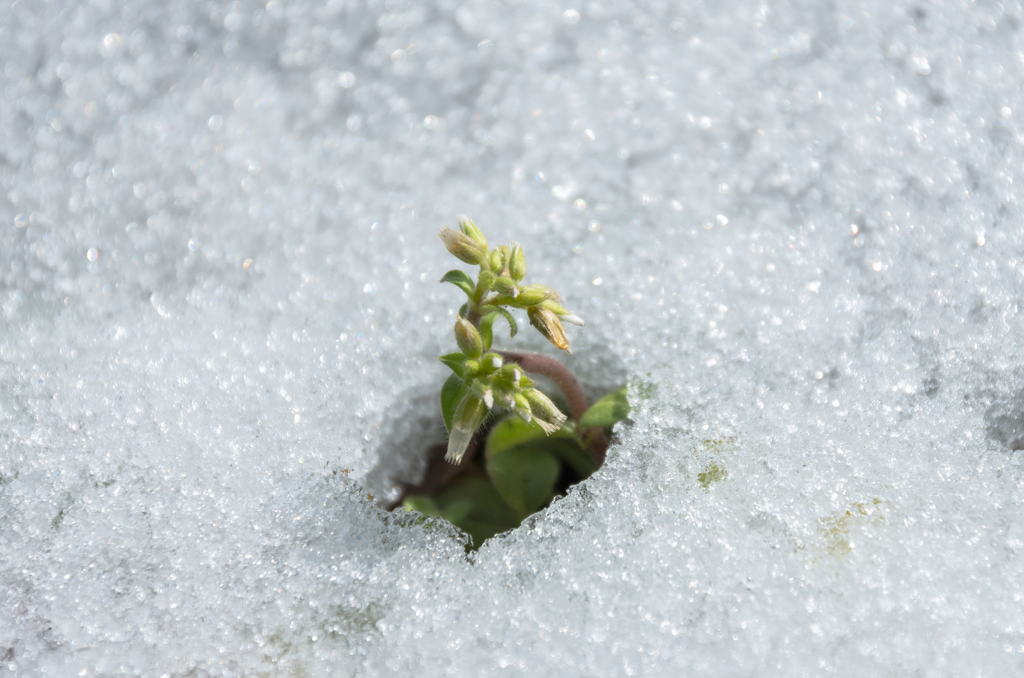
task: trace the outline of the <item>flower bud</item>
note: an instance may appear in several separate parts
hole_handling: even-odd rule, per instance
[[[519,378],[521,373],[518,367],[512,364],[506,364],[492,376],[492,383],[494,388],[512,394],[518,392],[519,388]],[[506,406],[511,408],[511,404]]]
[[[568,313],[559,317],[564,322],[576,325],[581,327],[585,325],[584,321],[578,316],[572,313]]]
[[[453,417],[447,452],[445,458],[450,463],[457,464],[461,461],[477,428],[488,411],[486,406],[482,400],[472,395],[467,395],[459,404]]]
[[[516,305],[526,307],[536,305],[552,297],[554,293],[551,289],[543,285],[537,284],[532,284],[520,289],[520,293],[516,300]]]
[[[514,241],[510,256],[509,263],[509,270],[512,278],[518,282],[524,278],[526,271],[526,265],[524,253],[520,245]]]
[[[532,410],[528,399],[521,393],[516,393],[514,396],[514,405],[512,408],[516,415],[518,416],[528,423],[532,420]]]
[[[494,281],[493,286],[495,290],[504,295],[508,295],[514,298],[519,296],[520,292],[516,284],[516,281],[509,277],[499,276]]]
[[[522,370],[514,363],[503,364],[499,371],[498,378],[512,386],[515,387],[519,385],[522,374]]]
[[[490,383],[480,380],[475,380],[471,383],[470,387],[472,394],[482,400],[488,408],[492,408],[494,405],[494,394]]]
[[[456,219],[459,224],[461,231],[482,246],[485,251],[487,250],[487,242],[486,238],[482,232],[473,221],[464,215],[457,215]]]
[[[489,371],[495,371],[501,369],[504,363],[501,355],[492,352],[486,354],[482,357],[481,362]]]
[[[567,418],[548,397],[538,390],[532,388],[524,390],[522,394],[529,404],[532,417],[548,435],[559,429]]]
[[[552,312],[559,317],[562,322],[567,322],[579,326],[584,326],[584,321],[580,318],[556,302],[551,299],[540,302],[539,306]]]
[[[495,388],[494,393],[494,400],[500,405],[508,409],[514,409],[515,405],[514,395],[511,391],[505,388]]]
[[[491,251],[488,257],[488,265],[491,271],[497,274],[501,272],[504,267],[504,258],[499,248]]]
[[[495,279],[495,275],[490,270],[482,269],[478,277],[477,289],[481,299],[492,289]]]
[[[487,249],[486,244],[481,244],[468,234],[458,232],[446,227],[440,231],[439,235],[448,251],[457,258],[466,263],[479,265],[487,259]]]
[[[556,314],[549,310],[540,306],[531,306],[528,310],[528,315],[531,325],[535,327],[542,335],[558,348],[571,353],[570,347],[566,337],[563,325]]]
[[[560,316],[564,315],[570,312],[552,297],[547,299],[538,304],[538,305]]]
[[[478,358],[482,355],[483,349],[483,342],[479,332],[475,326],[466,319],[459,317],[456,322],[455,327],[455,332],[456,340],[462,352],[471,358]]]

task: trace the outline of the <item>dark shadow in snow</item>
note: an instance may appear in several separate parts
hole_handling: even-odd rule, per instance
[[[985,417],[987,435],[992,440],[1005,446],[1012,451],[1024,450],[1024,389],[997,400],[986,410]]]

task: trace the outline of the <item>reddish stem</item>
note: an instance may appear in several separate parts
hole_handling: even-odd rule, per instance
[[[549,357],[535,353],[525,353],[514,351],[496,351],[505,361],[518,364],[523,370],[548,377],[558,386],[566,398],[572,419],[578,423],[583,415],[590,408],[587,399],[580,385],[572,374],[563,364]],[[587,427],[580,432],[597,467],[601,467],[604,461],[608,445],[602,429],[598,427]]]

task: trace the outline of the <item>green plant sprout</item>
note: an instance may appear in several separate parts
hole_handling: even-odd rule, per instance
[[[475,548],[492,535],[516,527],[525,517],[542,508],[571,485],[591,475],[604,461],[612,426],[630,414],[624,387],[605,396],[591,407],[577,380],[561,362],[542,354],[492,349],[495,324],[500,319],[508,325],[511,339],[519,329],[510,309],[525,310],[529,321],[553,346],[571,353],[563,322],[583,326],[583,321],[562,305],[563,299],[548,286],[523,283],[527,269],[523,248],[515,242],[491,249],[484,234],[470,218],[458,216],[459,231],[445,227],[438,233],[447,250],[462,262],[480,267],[476,280],[463,270],[449,270],[440,281],[460,287],[468,299],[459,310],[453,331],[458,350],[438,358],[453,372],[441,389],[442,418],[449,433],[442,463],[438,449],[423,482],[404,493],[405,508],[443,517],[470,534]],[[548,377],[561,393],[551,397],[540,390],[529,374]],[[566,413],[556,401],[564,402]]]

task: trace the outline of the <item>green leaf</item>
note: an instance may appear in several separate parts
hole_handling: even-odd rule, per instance
[[[488,305],[481,308],[482,312],[489,315],[495,313],[499,314],[505,319],[509,326],[510,332],[510,338],[514,338],[518,331],[518,326],[513,316],[504,308],[497,306]],[[492,318],[489,322],[493,324],[496,318]]]
[[[479,331],[483,344],[483,349],[485,352],[490,350],[493,342],[493,332],[492,328],[494,320],[497,316],[496,314],[491,314],[481,319],[479,327]]]
[[[442,278],[440,282],[446,282],[454,284],[465,292],[471,300],[475,291],[475,286],[471,278],[468,274],[461,270],[449,270]]]
[[[587,451],[582,448],[575,438],[566,437],[554,438],[554,433],[551,439],[534,443],[557,457],[573,471],[580,481],[591,476],[597,469],[593,459]]]
[[[506,449],[486,459],[487,470],[496,488],[504,500],[523,517],[529,515],[550,501],[554,495],[554,486],[560,471],[560,464],[551,454],[544,450],[530,445],[520,445]]]
[[[442,414],[446,428],[450,432],[454,414],[460,402],[469,391],[469,387],[463,380],[453,374],[447,379],[442,388],[441,393],[441,398]]]
[[[447,485],[434,496],[433,501],[439,508],[439,514],[472,536],[474,548],[478,548],[485,540],[498,533],[512,529],[519,525],[521,519],[503,499],[490,481],[483,477],[463,474]]]
[[[580,427],[608,427],[628,417],[631,409],[626,396],[627,387],[624,387],[606,395],[599,400],[584,413],[579,422]]]
[[[519,446],[526,446],[545,451],[557,458],[570,467],[580,480],[590,476],[596,469],[592,458],[581,446],[571,429],[567,425],[547,437],[536,422],[526,423],[516,415],[506,419],[495,426],[489,435],[485,447],[485,457],[489,458],[508,449]]]
[[[531,441],[548,438],[543,430],[537,423],[532,421],[528,423],[517,416],[510,416],[499,423],[490,431],[485,447],[485,456],[489,458],[505,450]],[[572,436],[571,432],[565,429],[553,432],[552,436]]]
[[[438,359],[452,370],[456,376],[463,380],[466,380],[465,368],[464,363],[467,357],[464,353],[458,352],[442,355]]]
[[[445,519],[455,525],[459,525],[465,522],[466,519],[474,509],[474,502],[470,499],[462,499],[448,504],[444,509],[441,514]]]
[[[484,342],[485,350],[489,350],[493,342],[493,325],[498,318],[503,318],[508,322],[510,330],[510,336],[514,337],[518,330],[517,324],[514,319],[508,311],[499,307],[488,305],[481,307],[480,311],[484,314],[480,322],[479,330]]]
[[[441,513],[434,501],[427,497],[423,496],[409,496],[405,499],[404,506],[407,510],[412,510],[417,511],[427,516],[440,516]]]

